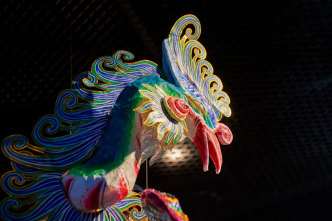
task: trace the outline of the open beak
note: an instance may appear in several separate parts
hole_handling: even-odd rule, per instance
[[[208,171],[209,162],[209,158],[210,156],[215,166],[215,170],[217,174],[219,174],[221,169],[222,161],[222,156],[219,142],[217,137],[214,131],[210,129],[201,121],[198,123],[194,139],[193,141],[200,153],[203,163],[203,171]]]
[[[194,143],[199,151],[203,162],[203,171],[207,171],[209,164],[209,158],[210,156],[215,166],[215,170],[218,175],[221,169],[222,161],[222,156],[219,141],[223,145],[228,145],[233,141],[233,136],[231,130],[225,125],[221,123],[218,123],[218,126],[215,132],[206,126],[203,121],[199,120],[197,124],[197,129],[194,138]]]
[[[222,161],[222,156],[219,142],[224,145],[228,145],[232,142],[233,136],[229,128],[225,125],[221,123],[218,123],[218,128],[214,131],[207,127],[204,121],[201,116],[194,111],[184,100],[178,98],[166,96],[163,101],[163,103],[167,111],[172,118],[178,121],[185,121],[185,123],[189,129],[186,137],[191,138],[199,151],[203,162],[203,170],[208,171],[209,161],[210,156],[215,166],[215,170],[218,175],[221,169]],[[189,101],[196,107],[201,110],[202,114],[204,115],[202,108],[192,99],[190,101],[190,96],[188,96]]]

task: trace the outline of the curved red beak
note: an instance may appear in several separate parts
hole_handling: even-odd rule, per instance
[[[194,139],[193,141],[200,153],[203,163],[203,170],[206,171],[208,170],[209,162],[209,158],[210,156],[215,166],[215,170],[218,175],[221,169],[222,161],[222,155],[219,142],[224,145],[228,145],[232,142],[233,136],[229,128],[225,125],[221,123],[218,123],[218,126],[215,132],[206,126],[202,120],[197,121],[197,127]]]
[[[229,145],[232,141],[233,137],[232,133],[228,127],[222,123],[218,123],[217,129],[214,131],[206,126],[205,122],[202,117],[193,110],[184,100],[177,98],[166,96],[163,102],[167,111],[172,118],[178,121],[185,121],[188,127],[187,136],[188,137],[193,140],[193,141],[200,153],[203,163],[203,170],[208,171],[209,161],[210,156],[216,168],[215,170],[218,175],[221,169],[222,161],[222,156],[219,142],[224,145]]]

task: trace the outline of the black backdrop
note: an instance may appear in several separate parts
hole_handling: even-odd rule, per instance
[[[332,3],[327,1],[265,1],[265,3],[225,1],[178,2],[174,0],[149,2],[123,0],[113,1],[100,1],[94,0],[70,1],[51,1],[0,1],[1,29],[1,79],[0,107],[2,116],[0,139],[15,133],[29,135],[35,122],[43,115],[53,113],[54,103],[59,92],[70,87],[71,75],[75,76],[89,70],[93,60],[101,56],[110,55],[120,49],[131,51],[136,56],[136,60],[149,59],[161,64],[161,42],[168,34],[174,22],[184,14],[193,13],[201,20],[202,34],[200,39],[208,53],[208,59],[223,82],[225,90],[231,98],[232,117],[223,121],[234,131],[233,145],[222,148],[224,161],[221,174],[215,175],[211,166],[210,172],[203,173],[199,156],[190,144],[183,148],[188,150],[187,157],[180,162],[164,161],[149,169],[149,187],[172,193],[178,197],[184,210],[192,220],[327,220],[331,219],[332,195],[331,122],[330,117],[331,101],[331,20]],[[2,156],[1,174],[9,169],[9,161]],[[145,172],[143,166],[137,182],[145,187]]]

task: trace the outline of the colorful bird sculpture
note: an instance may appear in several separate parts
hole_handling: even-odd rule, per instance
[[[149,158],[151,164],[155,162],[169,149],[186,137],[193,141],[201,156],[203,163],[203,170],[207,171],[209,167],[209,157],[214,162],[216,174],[220,172],[222,162],[221,145],[231,144],[233,137],[231,131],[227,126],[219,122],[223,116],[230,117],[229,96],[223,90],[223,86],[219,78],[213,74],[213,66],[206,60],[206,52],[202,44],[197,41],[201,32],[200,23],[194,15],[187,15],[180,18],[174,25],[168,38],[163,41],[163,70],[159,69],[156,63],[146,60],[132,62],[133,54],[126,51],[118,51],[112,56],[102,57],[94,61],[90,72],[80,74],[73,83],[73,89],[61,92],[56,102],[55,113],[41,118],[34,127],[32,137],[35,144],[31,144],[26,137],[16,134],[5,139],[2,145],[3,154],[12,161],[12,170],[2,176],[2,187],[10,196],[1,202],[1,215],[6,220],[38,220],[42,219],[55,220],[144,220],[144,212],[141,208],[139,195],[132,191],[142,163]],[[30,208],[23,212],[24,208]]]

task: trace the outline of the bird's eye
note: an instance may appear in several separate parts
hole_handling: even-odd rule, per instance
[[[188,113],[189,111],[189,106],[185,101],[181,99],[177,99],[175,102],[175,105],[178,110],[183,113]]]
[[[167,96],[165,96],[162,101],[165,108],[169,115],[174,119],[178,121],[183,121],[186,117],[189,111],[189,107],[184,100],[178,98]]]

